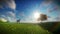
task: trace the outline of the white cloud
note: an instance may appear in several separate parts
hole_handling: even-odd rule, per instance
[[[7,19],[6,15],[1,15],[1,18],[3,18],[7,20]]]
[[[15,17],[15,13],[12,12],[12,11],[8,11],[10,12],[7,12],[7,15],[14,17]]]
[[[1,18],[3,18],[7,20],[8,21],[12,22],[16,22],[16,18],[14,13],[10,11],[10,12],[7,13],[7,15],[1,15]]]
[[[16,22],[16,19],[13,18],[8,16],[8,18],[7,16],[8,21],[12,22]]]
[[[16,8],[16,5],[14,0],[10,0],[6,2],[9,8],[14,9]]]
[[[2,0],[0,1],[1,5],[0,3],[0,8],[7,7],[15,10],[16,6],[16,4],[14,0]]]
[[[7,16],[8,14],[7,19],[11,22],[16,22],[16,17],[15,13],[11,12],[13,11],[8,11],[10,12],[7,12]]]

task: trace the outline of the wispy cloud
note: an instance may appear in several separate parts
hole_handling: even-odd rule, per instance
[[[60,21],[60,17],[58,16],[56,17],[52,17],[48,18],[47,22],[48,21]]]
[[[60,6],[59,5],[55,5],[53,10],[60,10]]]
[[[21,16],[25,17],[25,16],[24,12],[22,12],[18,14],[20,15],[18,16]]]
[[[16,17],[15,13],[12,12],[12,11],[8,11],[10,12],[7,12],[7,16],[8,14],[7,19],[14,22],[16,21]]]
[[[10,1],[6,0],[6,2],[9,8],[14,9],[16,8],[16,5],[14,0],[8,0]]]
[[[7,17],[5,15],[1,15],[1,17]]]
[[[15,17],[15,13],[14,13],[11,11],[10,11],[6,13],[10,16]]]
[[[40,5],[40,7],[44,6],[45,7],[49,7],[49,6],[52,2],[52,0],[47,0],[43,1]]]
[[[3,7],[1,4],[0,6],[1,10]]]
[[[48,8],[46,9],[48,10],[46,10],[48,14],[52,12],[52,10]]]
[[[54,18],[58,21],[60,21],[60,17],[58,17]]]
[[[56,0],[54,1],[54,0],[46,0],[44,1],[40,4],[40,8],[44,7],[43,8],[46,8],[48,13],[50,13],[53,12],[54,10],[58,10],[60,7],[57,3],[58,0],[56,1]],[[56,1],[56,2],[55,1]]]
[[[16,6],[16,4],[14,0],[0,0],[1,5],[0,3],[0,8],[7,7],[8,7],[15,10]]]
[[[0,18],[3,18],[7,20],[5,15],[1,15]]]

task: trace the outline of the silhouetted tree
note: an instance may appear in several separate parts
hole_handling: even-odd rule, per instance
[[[38,21],[42,21],[47,20],[47,15],[43,14],[40,14],[40,18],[39,16]]]
[[[21,19],[19,19],[18,18],[17,23],[19,23]]]

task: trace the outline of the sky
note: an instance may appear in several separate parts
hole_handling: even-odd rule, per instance
[[[16,20],[21,19],[21,22],[36,22],[37,21],[37,17],[36,13],[41,14],[46,14],[48,17],[48,21],[55,21],[53,20],[58,21],[60,20],[60,14],[59,16],[60,12],[60,1],[58,0],[0,0],[0,18],[3,18],[9,20],[11,22],[16,22]],[[34,15],[35,15],[35,16],[34,17]]]

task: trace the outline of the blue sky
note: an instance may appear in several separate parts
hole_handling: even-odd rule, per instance
[[[59,1],[54,0],[56,1],[52,0],[47,0],[49,1],[43,0],[0,0],[0,18],[4,18],[10,21],[11,21],[15,20],[13,21],[20,19],[21,19],[22,23],[24,21],[28,22],[35,21],[34,16],[34,14],[37,10],[38,13],[42,13],[47,15],[50,16],[49,20],[57,20],[55,18],[59,17],[58,16],[58,14],[60,10],[59,11],[60,7]]]

